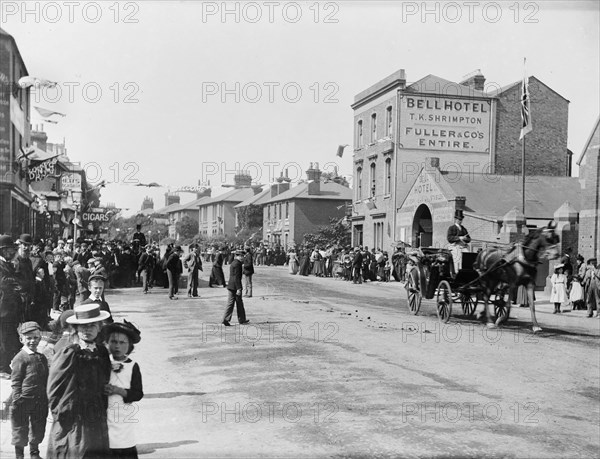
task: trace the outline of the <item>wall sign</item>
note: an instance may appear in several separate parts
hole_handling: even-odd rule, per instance
[[[482,153],[489,152],[490,145],[491,101],[487,99],[465,99],[442,97],[438,95],[405,95],[401,99],[400,121],[401,125],[400,134],[400,140],[401,148],[410,149],[477,152]]]

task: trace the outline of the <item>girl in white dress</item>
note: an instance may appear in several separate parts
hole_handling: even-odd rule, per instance
[[[103,328],[103,335],[109,351],[112,368],[109,384],[106,385],[105,392],[108,396],[107,420],[110,446],[113,457],[138,459],[135,435],[135,426],[138,421],[136,417],[138,410],[136,402],[143,398],[143,390],[141,374],[138,364],[128,357],[140,339],[140,331],[125,319],[124,323],[115,322]]]
[[[563,274],[563,264],[560,264],[555,267],[555,271],[551,278],[552,290],[550,297],[550,302],[555,304],[554,314],[561,313],[560,307],[562,303],[566,301],[567,297],[566,294],[566,285],[567,279],[565,274]]]

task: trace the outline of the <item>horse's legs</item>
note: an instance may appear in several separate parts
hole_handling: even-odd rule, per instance
[[[535,312],[534,291],[534,284],[530,282],[527,286],[528,303],[529,303],[531,313],[532,327],[534,333],[542,331],[542,329],[538,324]]]
[[[491,295],[491,294],[487,291],[483,293],[483,305],[488,327],[491,328],[496,328],[496,324],[494,323],[492,314],[490,313],[489,306],[489,299]],[[477,317],[479,318],[483,317],[483,312],[480,312]]]

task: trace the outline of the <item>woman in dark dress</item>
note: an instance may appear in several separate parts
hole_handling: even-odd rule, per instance
[[[75,307],[75,314],[66,320],[77,329],[78,343],[68,345],[56,353],[52,361],[47,388],[49,408],[53,418],[53,424],[50,431],[47,458],[78,458],[103,459],[110,456],[107,421],[108,398],[104,393],[105,385],[109,382],[111,370],[110,360],[106,348],[95,343],[103,320],[111,316],[105,311],[101,311],[98,304],[88,304]]]
[[[215,260],[212,267],[211,273],[209,279],[209,287],[212,287],[214,283],[218,286],[226,287],[227,285],[225,281],[224,273],[222,267],[224,258],[222,249],[217,252]]]
[[[303,276],[307,276],[309,275],[311,266],[310,265],[310,260],[309,251],[305,250],[300,253],[300,263],[299,274]]]

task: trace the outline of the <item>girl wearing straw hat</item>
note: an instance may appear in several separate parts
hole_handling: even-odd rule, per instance
[[[96,339],[99,333],[101,323],[110,317],[109,313],[100,309],[100,305],[94,303],[74,307],[74,315],[66,319],[67,323],[73,325],[77,333],[76,342],[67,346],[55,354],[50,371],[47,390],[50,410],[53,418],[53,424],[50,432],[47,456],[51,457],[104,458],[110,455],[106,411],[108,404],[104,389],[110,378],[111,366],[108,352],[105,347],[96,345]]]

